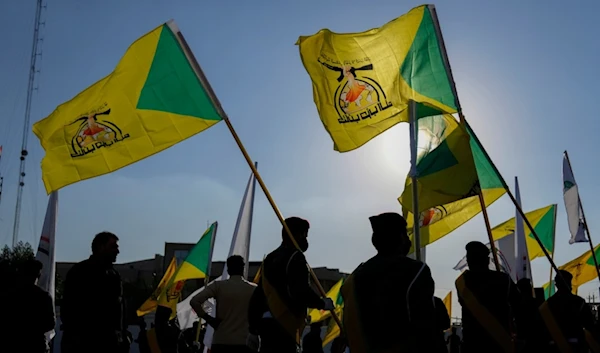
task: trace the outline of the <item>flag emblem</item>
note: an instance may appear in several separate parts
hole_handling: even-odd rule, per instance
[[[339,117],[338,123],[343,124],[374,118],[378,114],[391,107],[392,103],[388,101],[388,99],[380,84],[369,76],[369,72],[373,73],[373,65],[368,57],[346,60],[342,63],[335,59],[330,59],[336,55],[327,55],[321,52],[321,56],[316,60],[329,71],[338,75],[336,79],[338,84],[333,97],[336,111]]]
[[[65,127],[66,136],[71,136],[71,157],[75,158],[84,156],[95,151],[123,141],[131,136],[128,134],[123,134],[122,130],[114,123],[106,119],[110,114],[111,110],[105,103],[102,107],[82,115],[74,121]]]

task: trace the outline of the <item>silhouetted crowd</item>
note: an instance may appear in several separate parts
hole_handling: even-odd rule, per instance
[[[456,288],[462,309],[462,335],[452,326],[443,300],[434,296],[435,284],[428,265],[408,257],[412,245],[406,230],[407,224],[403,217],[395,213],[384,213],[370,218],[373,245],[378,253],[357,267],[342,285],[343,308],[338,308],[343,325],[342,334],[333,341],[329,350],[333,353],[351,352],[356,353],[484,353],[551,352],[570,353],[599,352],[597,319],[585,300],[571,292],[572,274],[560,270],[555,279],[557,292],[546,301],[542,293],[535,293],[530,279],[521,279],[516,285],[508,274],[490,269],[490,250],[482,242],[470,242],[465,246],[468,268],[456,279]],[[135,340],[141,353],[208,352],[202,342],[208,324],[214,329],[210,352],[323,353],[323,322],[309,323],[307,317],[308,309],[335,310],[334,303],[313,290],[304,253],[308,248],[309,222],[293,216],[285,220],[294,240],[283,228],[281,245],[264,258],[258,285],[244,279],[245,259],[236,255],[226,260],[230,279],[212,282],[189,303],[204,323],[181,331],[169,308],[158,305],[154,322],[148,331],[142,317],[139,322],[140,332]],[[94,237],[91,257],[71,267],[65,280],[61,312],[62,329],[61,351],[65,353],[126,353],[134,340],[125,323],[122,280],[113,266],[119,253],[118,236],[103,231]],[[40,261],[30,260],[21,264],[15,273],[9,274],[3,267],[1,297],[3,305],[0,333],[0,352],[49,352],[48,332],[55,328],[55,315],[50,295],[35,285],[42,269]],[[213,317],[202,307],[210,298],[216,301],[216,310]],[[310,327],[304,335],[308,323]]]

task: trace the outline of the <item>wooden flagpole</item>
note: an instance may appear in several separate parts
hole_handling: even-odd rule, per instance
[[[301,250],[286,222],[270,193],[267,187],[235,130],[208,81],[184,37],[173,21],[166,23],[176,35],[176,37],[182,46],[187,57],[200,81],[223,120],[226,124],[232,136],[264,193],[272,208],[294,246],[299,250]],[[310,275],[320,294],[324,298],[328,297],[314,272],[307,262],[307,267],[309,271]],[[343,333],[343,327],[340,319],[334,310],[330,310],[332,317],[336,322],[340,328]]]
[[[418,190],[417,159],[417,138],[418,130],[416,108],[416,102],[413,100],[409,100],[408,110],[409,108],[409,128],[411,160],[411,170],[410,172],[412,188],[412,201],[413,223],[413,234],[415,254],[416,260],[420,261],[422,260],[420,232],[420,213],[418,203]]]
[[[458,96],[455,82],[453,76],[441,30],[435,7],[435,5],[427,5],[431,13],[437,37],[441,48],[440,49],[445,68],[449,79],[451,88],[454,98],[461,124],[464,126],[466,122],[460,103]],[[495,265],[497,271],[501,271],[501,268],[498,256],[498,252],[496,248],[492,233],[491,226],[482,190],[480,186],[479,187],[478,196],[485,224],[489,242]]]

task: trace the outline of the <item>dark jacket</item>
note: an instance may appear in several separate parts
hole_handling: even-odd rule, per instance
[[[75,349],[84,343],[87,350],[90,345],[104,345],[111,347],[119,344],[123,339],[125,323],[122,282],[120,276],[110,263],[103,262],[92,256],[88,259],[74,265],[68,272],[64,285],[63,299],[61,309],[62,328],[64,332],[63,341],[63,352],[65,348],[70,351],[69,347]]]
[[[46,342],[45,333],[55,328],[55,322],[54,307],[52,299],[48,293],[32,283],[21,284],[3,289],[2,300],[4,304],[2,315],[0,322],[0,352],[31,353],[46,352],[49,348]]]
[[[476,298],[481,305],[486,308],[491,315],[493,315],[500,324],[509,335],[515,331],[515,314],[521,311],[522,300],[519,290],[509,275],[501,272],[489,270],[475,272],[468,270],[461,275],[464,276],[466,285]],[[463,347],[464,352],[479,352],[485,349],[491,352],[501,351],[500,347],[496,341],[479,322],[476,318],[469,310],[460,294],[460,290],[458,290],[458,300],[462,307]],[[520,322],[516,322],[517,327]]]
[[[357,268],[343,286],[342,293],[346,305],[344,311],[344,323],[347,327],[347,333],[351,351],[365,349],[374,351],[435,352],[437,334],[434,301],[434,284],[429,267],[422,262],[402,256],[385,256],[378,254]],[[354,323],[349,319],[350,309],[348,302],[356,303],[357,317]]]
[[[312,330],[303,337],[302,346],[302,353],[324,353],[322,345],[323,343],[321,338],[321,334],[320,329],[316,331]]]
[[[284,246],[280,246],[266,257],[263,263],[263,276],[267,276],[271,285],[275,289],[290,311],[299,316],[306,314],[308,308],[323,309],[323,301],[320,297],[311,287],[309,274],[304,254],[296,249]],[[262,284],[262,277],[250,300],[249,311],[249,322],[250,332],[256,334],[259,329],[261,319],[264,313],[270,310],[264,292]]]

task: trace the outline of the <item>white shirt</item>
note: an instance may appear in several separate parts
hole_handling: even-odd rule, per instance
[[[216,317],[222,321],[214,334],[212,344],[227,345],[245,345],[248,334],[248,314],[249,302],[255,288],[256,284],[247,281],[241,276],[237,275],[223,281],[216,281],[211,284],[204,290],[191,299],[190,304],[199,316],[203,316],[205,313],[202,307],[203,303],[213,297],[216,301]]]

